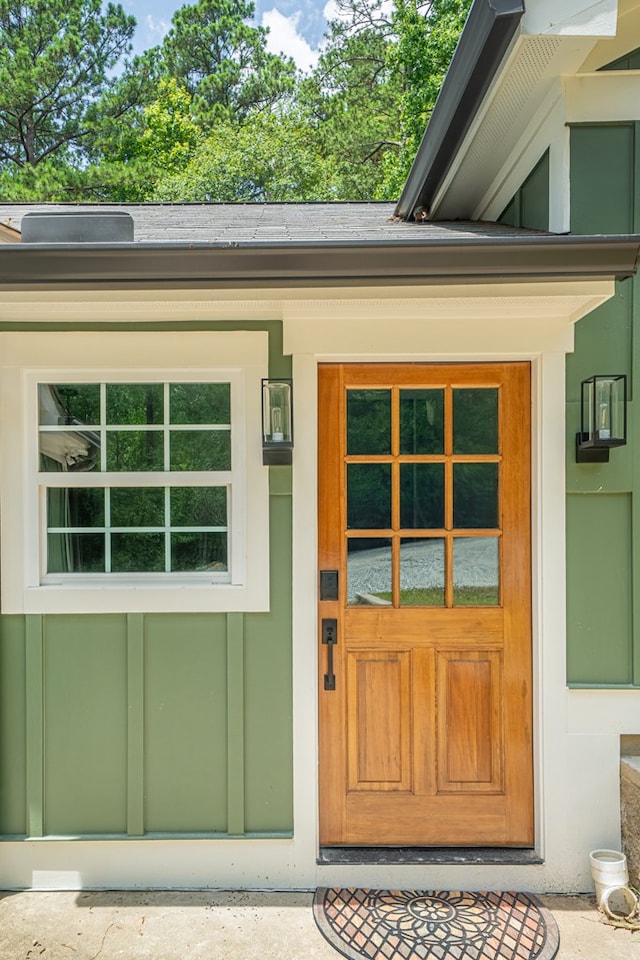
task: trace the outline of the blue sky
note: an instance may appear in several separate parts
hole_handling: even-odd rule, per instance
[[[326,16],[331,14],[333,0],[255,0],[257,22],[270,28],[269,49],[276,53],[283,52],[293,57],[299,67],[307,71],[316,61],[320,42],[326,28]],[[183,3],[172,0],[121,0],[124,9],[135,16],[138,24],[134,41],[134,52],[139,52],[159,43],[170,26],[172,15]]]

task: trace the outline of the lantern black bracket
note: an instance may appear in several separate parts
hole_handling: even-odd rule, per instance
[[[279,466],[292,464],[293,434],[292,382],[290,378],[262,379],[262,437],[263,465]]]
[[[581,382],[581,429],[576,435],[576,463],[607,463],[610,458],[610,448],[627,444],[627,378],[625,374],[613,374],[609,375],[594,375]]]
[[[597,447],[588,445],[588,441],[589,435],[578,432],[576,435],[576,463],[600,463],[609,462],[610,458],[610,447]]]

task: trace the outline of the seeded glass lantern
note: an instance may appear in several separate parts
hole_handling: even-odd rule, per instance
[[[576,461],[580,463],[589,462],[608,462],[610,448],[625,445],[627,441],[627,375],[595,375],[582,381],[581,388],[581,430],[576,437]]]
[[[290,465],[292,461],[293,437],[292,414],[292,381],[288,379],[264,379],[262,383],[262,399],[263,465]]]

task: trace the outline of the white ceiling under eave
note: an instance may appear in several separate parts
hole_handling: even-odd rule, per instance
[[[521,27],[463,141],[435,198],[431,213],[433,220],[451,220],[477,217],[506,159],[525,150],[530,132],[557,98],[560,78],[577,74],[598,60],[597,51],[618,50],[621,46],[616,34],[620,24],[629,26],[640,21],[640,0],[530,0]],[[627,45],[629,51],[634,45],[631,38]],[[640,45],[640,35],[635,46]]]

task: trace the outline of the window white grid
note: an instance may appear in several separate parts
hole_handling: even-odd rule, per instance
[[[164,514],[165,520],[163,524],[139,526],[133,525],[114,525],[111,521],[111,486],[105,486],[104,509],[104,523],[90,526],[56,526],[47,524],[46,534],[102,534],[105,538],[105,574],[112,574],[111,550],[112,546],[111,534],[146,534],[159,533],[164,535],[164,572],[174,575],[178,572],[172,569],[171,534],[228,533],[230,528],[229,520],[231,497],[231,485],[207,484],[208,488],[226,489],[226,507],[227,521],[225,525],[175,525],[170,522],[171,512],[170,497],[171,489],[180,486],[194,487],[197,485],[186,482],[164,487]],[[229,576],[228,572],[190,571],[187,576],[228,583]],[[46,559],[42,574],[44,582],[49,578],[86,576],[93,578],[100,574],[62,573],[46,574]],[[42,475],[45,498],[48,489],[54,489],[60,485],[46,482],[47,473]],[[150,574],[129,572],[125,576],[148,577]],[[144,484],[145,489],[157,488],[160,484]],[[94,484],[84,485],[92,489],[100,489]],[[47,507],[46,502],[42,510],[46,516]],[[134,485],[131,489],[140,489],[142,485]],[[69,488],[70,484],[64,484],[62,488]],[[226,564],[230,567],[230,556]]]
[[[239,541],[243,532],[241,522],[233,517],[234,489],[241,485],[241,465],[243,461],[239,439],[241,433],[241,405],[238,394],[241,377],[228,370],[217,376],[180,371],[173,376],[134,375],[129,371],[106,376],[103,370],[97,376],[72,374],[63,377],[61,370],[33,381],[31,389],[37,393],[40,385],[79,385],[96,383],[99,387],[99,423],[84,422],[74,427],[78,430],[89,430],[100,435],[100,470],[81,472],[38,470],[40,533],[40,581],[42,585],[70,582],[95,583],[118,581],[145,582],[161,580],[226,584],[239,582],[243,574]],[[229,384],[231,423],[171,423],[170,391],[172,384]],[[173,432],[230,432],[231,469],[202,471],[171,470],[171,436]],[[105,572],[48,572],[48,534],[81,534],[101,534],[105,537],[104,550]],[[48,524],[47,490],[57,488],[105,489],[104,524],[88,527],[54,526]],[[113,385],[163,384],[162,421],[155,423],[107,423],[107,387]],[[117,471],[108,469],[107,434],[117,432],[154,432],[163,434],[163,470]],[[224,488],[226,492],[226,525],[171,526],[169,502],[172,488]],[[227,533],[227,562],[225,571],[211,570],[172,571],[171,534]],[[112,572],[112,538],[113,533],[160,533],[164,535],[164,571],[134,572]],[[111,522],[111,491],[115,488],[164,488],[164,522],[151,526],[114,526]],[[37,400],[34,407],[38,436],[43,433],[68,432],[74,428],[73,424],[40,424]],[[39,445],[36,441],[35,456],[39,465],[40,458]]]

